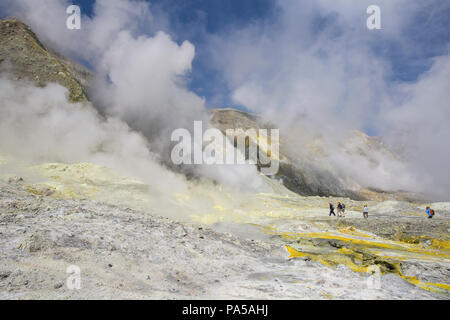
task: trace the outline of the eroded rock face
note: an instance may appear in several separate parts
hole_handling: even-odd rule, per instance
[[[50,52],[39,40],[32,30],[26,25],[18,20],[10,19],[0,20],[0,73],[10,73],[17,80],[25,79],[33,82],[39,86],[44,86],[48,83],[55,82],[65,87],[69,90],[69,99],[73,102],[83,102],[88,100],[87,95],[82,83],[87,84],[91,72],[81,67],[77,66],[73,63]]]

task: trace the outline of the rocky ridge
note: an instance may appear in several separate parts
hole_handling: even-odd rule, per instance
[[[55,82],[65,87],[69,90],[69,99],[73,102],[79,102],[88,101],[88,99],[85,88],[91,76],[90,72],[85,68],[69,60],[55,54],[48,50],[40,41],[32,30],[25,24],[18,20],[12,19],[0,20],[0,71],[11,73],[15,80],[25,79],[33,82],[38,86],[44,86],[48,83]]]

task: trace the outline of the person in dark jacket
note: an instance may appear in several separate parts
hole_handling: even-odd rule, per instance
[[[334,211],[334,206],[330,201],[329,203],[329,207],[330,211],[329,216],[331,216],[333,214],[335,217],[336,215]]]
[[[337,211],[338,215],[338,217],[342,217],[342,208],[343,208],[341,203],[342,202],[338,201]]]

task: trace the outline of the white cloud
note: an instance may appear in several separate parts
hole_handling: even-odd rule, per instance
[[[448,197],[450,190],[450,173],[448,169],[450,161],[450,150],[449,146],[450,128],[448,123],[450,118],[450,54],[436,59],[431,69],[420,77],[417,82],[399,86],[399,93],[403,101],[397,105],[392,103],[387,105],[385,114],[381,119],[388,141],[399,149],[410,162],[411,168],[421,180],[422,190],[430,194],[444,198]]]

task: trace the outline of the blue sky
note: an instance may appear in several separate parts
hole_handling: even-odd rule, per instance
[[[237,25],[244,25],[253,21],[263,19],[274,14],[275,8],[275,2],[272,0],[251,0],[247,1],[231,0],[189,0],[185,1],[173,0],[152,0],[148,2],[153,6],[159,6],[169,15],[171,24],[181,33],[186,25],[193,26],[194,24],[197,29],[201,23],[207,32],[214,33],[220,32],[228,28],[230,24]],[[82,9],[83,13],[91,17],[94,1],[92,0],[74,0],[73,3],[79,5]]]

